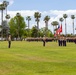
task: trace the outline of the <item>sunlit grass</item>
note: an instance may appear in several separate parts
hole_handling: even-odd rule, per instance
[[[1,42],[0,43],[0,75],[76,75],[76,44],[72,43],[67,43],[67,46],[65,47],[59,47],[57,43],[58,42],[47,42],[45,47],[43,47],[43,43],[41,42],[34,42],[18,41],[12,41],[12,43],[11,48],[8,48],[8,43],[7,41],[3,41]]]

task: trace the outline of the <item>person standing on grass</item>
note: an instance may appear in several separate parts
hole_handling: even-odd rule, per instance
[[[45,46],[46,40],[46,38],[44,34],[43,41],[43,46]]]
[[[66,46],[66,37],[64,37],[63,40],[63,46]]]
[[[12,47],[11,46],[11,35],[9,33],[8,38],[8,48]]]
[[[61,38],[59,34],[57,38],[58,38],[58,46],[61,46]]]

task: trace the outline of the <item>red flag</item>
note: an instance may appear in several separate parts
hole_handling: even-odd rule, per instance
[[[62,25],[57,27],[59,28],[56,30],[56,34],[59,35],[62,31]]]
[[[60,32],[62,32],[62,26],[61,24],[59,31]]]

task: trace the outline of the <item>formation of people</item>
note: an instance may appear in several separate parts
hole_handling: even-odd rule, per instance
[[[62,36],[59,36],[58,39],[58,45],[61,46],[66,46],[66,37]]]
[[[58,46],[66,46],[66,37],[62,36],[58,36],[57,38],[58,44]],[[46,44],[46,38],[44,34],[43,41],[43,46],[47,45]]]
[[[58,46],[67,46],[66,41],[67,43],[67,41],[66,37],[59,35],[57,38]],[[9,34],[8,37],[8,48],[12,47],[11,46],[11,34]],[[47,45],[46,44],[47,39],[45,35],[44,35],[42,40],[43,42],[43,46]],[[76,45],[76,37],[73,39],[75,43]]]

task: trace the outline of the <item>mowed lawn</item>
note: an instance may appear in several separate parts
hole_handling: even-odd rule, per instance
[[[65,47],[59,47],[57,43],[58,42],[47,42],[45,47],[43,47],[43,43],[41,42],[34,42],[18,41],[12,41],[12,45],[10,49],[8,47],[8,43],[7,41],[3,41],[1,42],[0,40],[0,75],[76,75],[76,44],[72,43],[67,43],[67,46]]]

